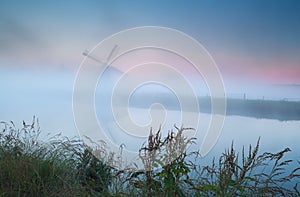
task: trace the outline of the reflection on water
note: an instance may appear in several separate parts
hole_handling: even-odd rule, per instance
[[[215,146],[209,154],[204,158],[211,158],[218,155],[231,145],[232,141],[237,149],[237,150],[241,150],[243,146],[247,146],[251,144],[255,145],[259,137],[261,138],[260,152],[278,152],[287,147],[288,147],[293,151],[288,155],[295,159],[300,159],[300,148],[298,145],[298,139],[300,139],[300,121],[282,121],[266,119],[260,119],[237,116],[227,116],[220,136]],[[137,144],[140,144],[147,139],[142,137],[139,141],[131,141],[135,137],[128,135],[124,135],[117,125],[112,122],[108,123],[105,127],[109,129],[108,135],[110,135],[111,139],[118,144],[125,143],[127,144],[127,148],[131,149],[131,148],[135,149]],[[193,145],[192,149],[199,149],[206,133],[211,119],[211,115],[201,113],[199,117],[199,123],[196,135],[197,141],[197,145]],[[162,128],[165,135],[168,130],[173,128],[174,123],[177,123],[177,127],[183,124],[184,127],[195,127],[188,123],[180,122],[180,111],[167,111],[165,123]],[[145,124],[147,123],[152,119],[147,109],[132,108],[131,110],[132,118],[136,123]],[[197,114],[190,112],[189,116],[196,116]],[[155,126],[152,125],[153,129],[158,128],[159,125]],[[114,124],[115,129],[108,128]]]
[[[237,150],[241,150],[243,145],[247,147],[250,143],[251,144],[255,145],[259,137],[261,138],[260,149],[261,152],[278,152],[282,150],[288,146],[292,151],[289,155],[295,159],[300,159],[300,148],[298,144],[300,137],[300,121],[283,121],[262,119],[258,119],[245,117],[235,116],[227,116],[221,135],[218,142],[212,151],[209,156],[210,157],[229,147],[229,146],[233,140],[235,147],[237,147]]]

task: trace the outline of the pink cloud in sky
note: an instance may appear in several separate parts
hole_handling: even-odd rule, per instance
[[[219,67],[224,78],[228,80],[234,80],[251,81],[271,83],[285,83],[287,84],[300,83],[300,59],[293,57],[280,57],[252,56],[243,54],[239,54],[235,53],[235,55],[228,53],[215,53],[214,57]]]

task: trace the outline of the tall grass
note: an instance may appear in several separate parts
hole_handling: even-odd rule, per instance
[[[143,170],[138,170],[134,167],[115,168],[110,166],[122,165],[122,155],[110,153],[104,144],[96,144],[92,147],[88,146],[78,139],[71,139],[58,135],[53,136],[44,141],[40,139],[41,132],[37,120],[33,119],[32,124],[23,123],[23,128],[17,129],[13,122],[8,123],[2,122],[2,130],[0,134],[0,196],[7,196],[299,196],[299,177],[300,165],[299,161],[285,160],[284,156],[290,152],[289,147],[277,153],[259,153],[259,140],[253,148],[251,144],[247,150],[243,148],[240,153],[236,152],[233,144],[219,158],[212,161],[211,165],[202,166],[198,152],[187,152],[188,144],[194,143],[194,139],[185,137],[184,132],[192,128],[181,128],[175,127],[175,131],[170,131],[166,137],[161,136],[160,128],[156,133],[151,130],[147,141],[139,151],[139,156],[143,164]],[[297,162],[294,170],[289,167],[293,162]],[[290,183],[295,183],[291,188]]]
[[[233,145],[220,156],[217,162],[213,161],[211,165],[202,167],[197,170],[198,176],[197,184],[193,186],[196,192],[194,193],[198,196],[208,195],[227,196],[278,196],[276,195],[285,196],[298,196],[299,194],[297,182],[292,190],[288,184],[299,181],[300,174],[298,174],[300,167],[298,167],[289,171],[289,165],[293,160],[283,160],[284,155],[291,150],[287,148],[277,153],[268,153],[258,154],[259,146],[259,139],[253,150],[251,145],[249,146],[248,153],[243,149],[241,155],[235,152]]]
[[[17,129],[13,122],[8,123],[2,122],[3,128],[0,134],[0,192],[1,196],[70,196],[95,195],[100,192],[103,193],[107,191],[110,179],[110,169],[87,150],[87,148],[80,140],[71,140],[65,137],[59,135],[53,136],[44,143],[39,137],[41,133],[37,120],[33,120],[32,124],[28,125],[23,122],[23,129]]]

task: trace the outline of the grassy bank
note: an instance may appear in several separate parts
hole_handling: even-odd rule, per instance
[[[43,141],[39,138],[40,130],[37,121],[34,120],[32,124],[28,125],[24,123],[23,128],[19,129],[12,123],[2,123],[2,130],[0,134],[0,196],[7,196],[277,196],[299,196],[299,186],[295,183],[291,188],[289,184],[299,182],[300,165],[298,161],[285,160],[284,156],[291,150],[287,148],[277,153],[259,153],[259,142],[253,147],[243,150],[238,155],[233,145],[212,162],[210,166],[202,166],[198,161],[199,154],[195,152],[186,152],[186,148],[193,140],[184,137],[185,128],[175,128],[175,132],[170,132],[168,136],[162,137],[159,131],[150,135],[147,142],[140,150],[139,155],[144,165],[144,169],[137,171],[133,165],[120,170],[111,166],[117,165],[120,160],[116,155],[99,145],[93,147],[89,147],[79,140],[66,138],[58,135]],[[297,162],[297,168],[290,170],[289,165],[293,162]],[[98,155],[102,160],[97,159],[94,155]]]

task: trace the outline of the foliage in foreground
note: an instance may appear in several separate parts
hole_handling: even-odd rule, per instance
[[[292,160],[284,160],[284,155],[289,152],[289,147],[278,153],[267,153],[259,154],[259,140],[254,148],[250,145],[247,151],[243,149],[241,155],[237,153],[233,146],[222,154],[218,159],[213,161],[211,165],[205,166],[200,166],[201,161],[197,152],[186,152],[187,146],[193,143],[193,139],[185,137],[184,132],[191,129],[175,127],[176,132],[170,131],[164,139],[161,135],[160,130],[154,134],[150,133],[147,143],[140,149],[139,156],[144,166],[144,170],[138,170],[133,166],[128,166],[120,170],[108,166],[126,166],[119,155],[112,153],[102,144],[90,148],[80,140],[72,140],[58,135],[51,137],[44,142],[38,138],[41,133],[38,122],[34,120],[30,125],[23,124],[23,129],[17,129],[13,123],[6,123],[2,122],[3,128],[0,134],[0,196],[7,196],[300,196],[298,184],[290,185],[299,181],[300,164],[298,162],[295,168],[291,169]]]
[[[37,121],[34,120],[31,125],[26,125],[23,121],[23,128],[19,130],[15,126],[13,122],[9,123],[1,122],[4,126],[0,134],[0,196],[69,196],[96,195],[101,192],[103,194],[107,193],[108,187],[112,176],[108,167],[101,161],[96,158],[80,140],[70,140],[59,135],[53,136],[48,139],[46,143],[39,139],[41,132]]]

